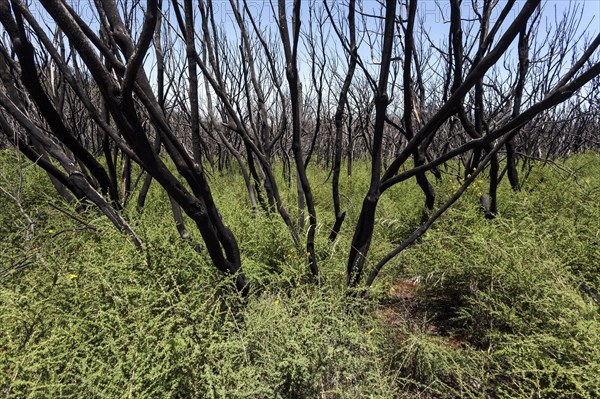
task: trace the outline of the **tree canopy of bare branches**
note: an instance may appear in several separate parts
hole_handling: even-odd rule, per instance
[[[388,189],[414,178],[424,195],[421,225],[383,259],[376,259],[365,284],[371,285],[384,265],[421,236],[449,208],[484,170],[489,180],[489,191],[482,199],[485,217],[494,218],[498,212],[497,186],[505,175],[515,191],[521,188],[531,162],[598,147],[600,64],[598,54],[600,35],[587,36],[583,10],[572,4],[552,23],[544,22],[544,6],[539,0],[466,2],[451,0],[438,10],[445,27],[433,29],[418,0],[370,2],[270,1],[259,8],[245,0],[214,1],[102,0],[76,5],[64,0],[0,0],[0,21],[3,33],[0,47],[0,125],[4,143],[17,147],[23,154],[47,172],[59,194],[69,201],[92,203],[142,251],[144,244],[121,212],[135,192],[137,179],[143,181],[137,197],[138,211],[143,211],[146,193],[153,180],[167,192],[179,234],[199,251],[206,250],[216,268],[232,277],[241,293],[249,290],[236,238],[221,215],[211,192],[211,175],[236,165],[244,179],[251,210],[282,218],[298,251],[305,253],[311,276],[318,281],[319,269],[315,237],[319,222],[308,167],[331,167],[334,225],[327,226],[329,239],[335,240],[346,217],[339,184],[344,160],[351,175],[353,158],[368,159],[370,180],[348,250],[347,283],[354,288],[363,282],[379,199]],[[439,202],[431,181],[444,178],[441,169],[460,164],[464,180],[451,198]],[[286,181],[297,186],[297,202],[289,205],[281,196],[275,166],[282,164]],[[189,217],[202,238],[202,244],[191,240],[181,211]],[[132,179],[133,170],[139,168],[145,175]]]

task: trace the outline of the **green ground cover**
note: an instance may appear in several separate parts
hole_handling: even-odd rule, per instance
[[[144,253],[136,252],[129,240],[93,209],[78,212],[59,200],[46,176],[34,166],[19,162],[11,151],[0,154],[0,186],[20,201],[21,208],[4,192],[0,198],[0,396],[11,398],[424,398],[600,398],[600,320],[597,306],[581,286],[600,291],[600,156],[592,153],[574,156],[564,164],[574,175],[551,165],[536,166],[521,192],[512,192],[505,178],[499,190],[499,216],[487,221],[479,210],[478,195],[486,187],[485,176],[416,243],[389,263],[365,298],[350,297],[345,287],[345,264],[353,229],[368,182],[367,163],[357,162],[352,179],[342,178],[342,202],[349,215],[336,242],[326,239],[334,219],[327,171],[309,168],[318,212],[317,249],[323,281],[319,286],[309,280],[305,257],[293,247],[288,230],[278,216],[253,215],[240,176],[213,174],[211,182],[221,213],[239,241],[245,270],[254,288],[245,303],[204,254],[198,254],[177,236],[166,196],[153,184],[142,215],[136,214],[134,202],[123,213],[146,243]],[[412,181],[391,189],[381,198],[368,266],[372,266],[418,225],[423,197]],[[455,179],[448,174],[435,186],[440,201],[449,198]],[[295,188],[280,182],[288,205],[294,204]]]

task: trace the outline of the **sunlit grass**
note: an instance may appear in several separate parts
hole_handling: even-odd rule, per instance
[[[549,166],[535,168],[521,192],[512,192],[505,178],[499,189],[499,217],[486,221],[479,208],[478,196],[488,187],[483,177],[417,243],[389,262],[367,297],[348,297],[344,274],[351,238],[369,178],[367,163],[357,162],[351,179],[341,174],[342,207],[348,216],[335,243],[327,239],[334,220],[328,171],[312,166],[309,170],[319,218],[316,239],[322,284],[312,283],[304,255],[292,245],[289,231],[278,215],[253,214],[240,176],[212,174],[211,183],[220,212],[239,240],[243,266],[254,287],[247,301],[239,297],[228,280],[211,265],[207,254],[198,254],[177,235],[166,195],[153,183],[142,215],[137,214],[133,200],[123,212],[144,241],[144,253],[136,252],[130,242],[93,208],[80,212],[60,201],[40,169],[21,163],[25,183],[18,192],[21,205],[34,224],[33,237],[17,204],[3,196],[0,204],[0,392],[4,397],[69,398],[93,397],[304,398],[600,397],[600,325],[597,306],[580,288],[581,283],[600,291],[600,225],[600,163],[597,153],[572,157],[565,165],[576,172],[576,177]],[[424,197],[410,180],[386,192],[380,201],[367,270],[419,225]],[[19,165],[9,151],[0,154],[4,187],[17,193]],[[445,174],[443,182],[434,182],[439,202],[449,197],[458,177]],[[295,188],[280,180],[286,207],[296,216]],[[96,230],[87,228],[66,214],[76,215]],[[190,233],[201,239],[188,219]]]

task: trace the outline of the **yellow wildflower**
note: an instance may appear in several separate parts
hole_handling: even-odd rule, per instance
[[[78,274],[70,274],[69,277],[70,280],[73,280],[78,278],[79,277]]]
[[[51,234],[55,233],[55,230],[51,229],[50,230],[49,228],[48,233]]]

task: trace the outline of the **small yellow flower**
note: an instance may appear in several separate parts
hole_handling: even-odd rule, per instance
[[[306,257],[310,257],[311,256],[310,252],[306,252]]]
[[[276,299],[274,302],[275,305],[278,306],[280,302],[279,299]]]
[[[69,277],[70,280],[73,280],[78,278],[79,277],[78,274],[70,274]]]
[[[50,230],[49,228],[48,233],[51,234],[55,233],[55,230],[51,229]]]

